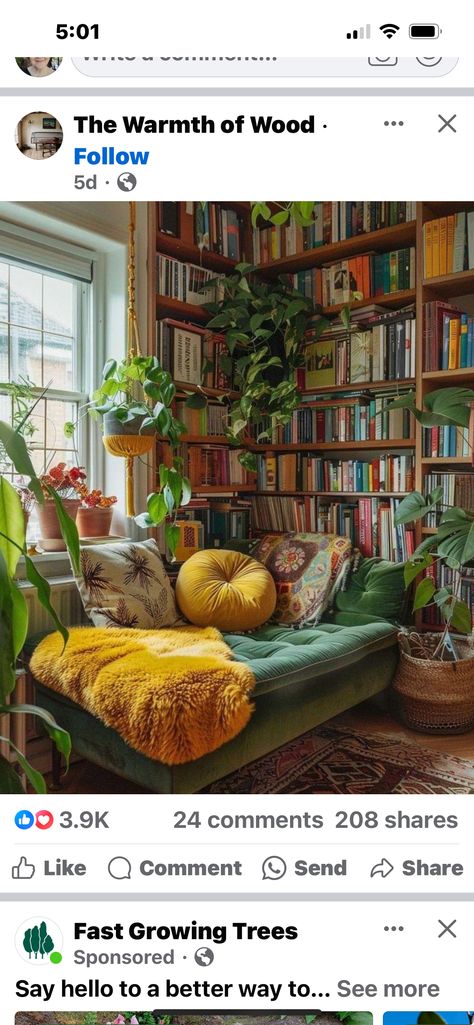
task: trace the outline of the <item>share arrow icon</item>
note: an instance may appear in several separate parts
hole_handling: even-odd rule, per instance
[[[380,875],[384,878],[388,877],[394,869],[394,866],[385,858],[383,858],[382,861],[374,865],[372,869],[370,874],[371,878],[375,877],[376,875]]]

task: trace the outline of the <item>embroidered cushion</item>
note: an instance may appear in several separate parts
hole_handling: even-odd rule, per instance
[[[176,585],[176,596],[180,609],[190,622],[198,626],[213,626],[220,630],[237,631],[248,631],[260,626],[270,618],[275,608],[276,600],[276,589],[271,575],[259,562],[238,552],[219,549],[198,551],[186,561],[180,569]]]
[[[92,545],[81,548],[81,574],[76,581],[85,610],[95,626],[137,628],[142,629],[167,627],[181,624],[172,588],[165,570],[159,549],[154,540],[150,539],[143,542],[121,542],[104,545]]]
[[[277,603],[273,618],[276,622],[296,627],[318,624],[350,569],[353,545],[349,539],[332,534],[314,533],[295,533],[282,535],[265,535],[252,553],[270,572],[275,582],[277,593]]]

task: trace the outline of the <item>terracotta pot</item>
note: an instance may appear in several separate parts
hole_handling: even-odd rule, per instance
[[[40,546],[44,540],[46,550],[51,551],[66,551],[66,545],[62,538],[55,504],[53,499],[45,499],[43,504],[37,506],[39,524],[41,533]],[[63,505],[71,519],[76,520],[77,513],[81,504],[80,499],[62,499]]]
[[[113,511],[112,507],[91,507],[82,507],[78,510],[76,522],[80,538],[90,538],[107,536],[110,532]]]

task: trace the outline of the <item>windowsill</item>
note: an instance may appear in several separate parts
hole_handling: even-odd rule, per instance
[[[36,567],[41,573],[41,575],[51,583],[70,582],[74,580],[74,577],[67,552],[56,552],[46,553],[34,554],[31,558]],[[21,556],[18,564],[16,578],[21,585],[26,587],[33,586],[27,581],[26,576],[25,561],[23,556]]]

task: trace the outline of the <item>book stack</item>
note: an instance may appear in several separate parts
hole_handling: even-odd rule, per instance
[[[235,210],[214,202],[196,202],[194,206],[194,228],[195,244],[229,258],[237,262],[241,260],[241,222]]]
[[[257,485],[259,491],[272,491],[295,492],[306,491],[325,492],[368,493],[389,492],[402,493],[412,489],[414,478],[414,460],[412,455],[398,454],[388,454],[370,460],[350,459],[331,460],[299,452],[279,455],[269,452],[264,455],[257,455]]]
[[[428,279],[474,268],[474,212],[459,212],[449,216],[427,221],[423,227],[424,278]]]
[[[453,425],[432,427],[423,429],[423,456],[427,458],[465,458],[468,463],[472,457],[474,437],[474,417],[471,413],[470,424],[469,428],[463,428]]]
[[[424,342],[423,346],[424,356],[424,367],[425,371],[448,370],[470,367],[474,366],[474,318],[455,305],[439,301],[433,301],[425,304],[424,309]]]
[[[424,476],[424,492],[426,496],[436,488],[440,486],[444,489],[441,500],[442,506],[457,506],[474,513],[474,473],[461,473],[447,472],[445,473],[429,473]],[[441,513],[434,509],[425,518],[423,522],[428,527],[437,527]]]
[[[176,259],[159,254],[157,258],[157,282],[159,294],[193,305],[201,305],[208,302],[214,302],[218,298],[214,272],[194,264],[182,262]],[[214,280],[214,284],[207,284]]]
[[[272,444],[301,444],[400,439],[412,437],[414,432],[411,415],[406,409],[389,410],[389,406],[396,396],[395,392],[371,395],[367,392],[355,397],[351,395],[332,399],[306,395],[304,399],[304,406],[294,412],[289,423],[283,427],[271,428],[270,436]],[[262,423],[261,430],[269,430]]]
[[[223,436],[228,425],[228,408],[220,403],[209,403],[204,409],[194,409],[187,407],[185,399],[177,399],[175,416],[185,425],[187,434],[195,436]]]
[[[413,527],[395,527],[394,516],[399,503],[398,499],[361,498],[356,501],[330,500],[308,496],[257,495],[252,501],[252,522],[256,532],[312,532],[333,533],[349,537],[355,546],[367,557],[377,556],[394,561],[404,561],[415,551],[415,532]]]
[[[350,303],[354,297],[354,292],[359,292],[364,299],[415,288],[415,247],[410,247],[386,253],[362,255],[352,259],[340,261],[320,270],[312,271],[316,276],[316,299],[326,307]],[[296,286],[305,293],[306,272],[302,271],[300,277],[296,274]]]
[[[348,384],[398,380],[415,377],[416,339],[416,324],[414,307],[411,305],[400,311],[386,311],[375,305],[357,312],[357,323],[352,323],[350,331],[344,330],[340,325],[336,325],[317,340],[313,340],[314,328],[308,330],[305,366],[297,373],[298,387],[304,390],[330,387]]]
[[[180,453],[183,459],[184,473],[189,478],[193,488],[222,486],[225,491],[225,487],[244,485],[248,483],[248,477],[247,472],[239,461],[240,449],[227,449],[222,446],[204,445],[189,445],[185,443],[180,446]]]
[[[180,511],[180,519],[188,519],[201,522],[204,533],[203,548],[220,547],[230,540],[244,540],[250,536],[250,526],[251,502],[237,497],[226,499],[213,499],[207,500],[201,497],[196,497],[191,500],[190,504]]]
[[[276,226],[269,223],[263,227],[256,228],[253,233],[253,260],[255,264],[265,264],[277,259],[293,256],[322,246],[339,242],[366,233],[414,220],[416,215],[416,204],[408,202],[315,202],[313,214],[314,222],[310,226],[302,228],[292,219],[283,226]]]
[[[206,333],[202,328],[168,318],[156,321],[156,354],[162,368],[171,374],[175,382],[186,383],[197,385],[201,383],[203,348],[203,343]]]
[[[399,504],[399,499],[382,500],[369,498],[361,498],[356,503],[319,501],[318,506],[317,530],[326,533],[334,533],[349,537],[364,557],[377,556],[391,561],[404,562],[415,550],[415,531],[413,527],[399,526],[395,525],[395,514]]]

